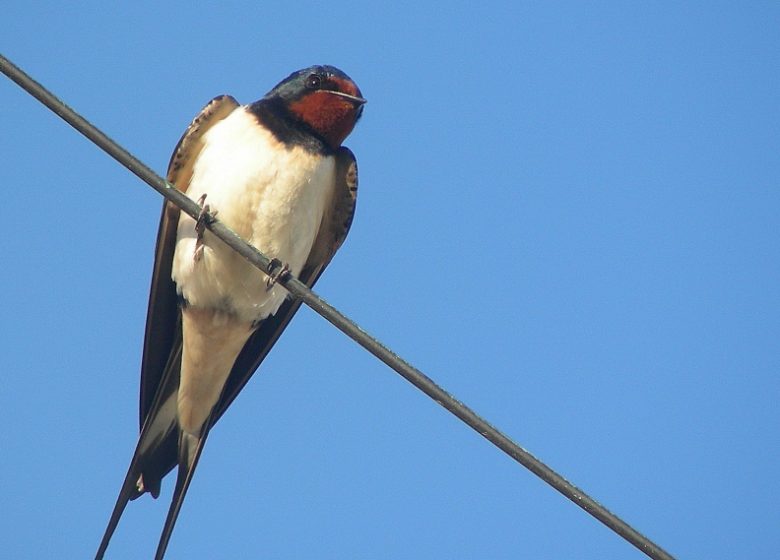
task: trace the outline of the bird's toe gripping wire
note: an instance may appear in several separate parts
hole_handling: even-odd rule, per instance
[[[279,280],[283,280],[289,277],[291,271],[287,263],[282,263],[278,258],[273,258],[269,265],[270,273],[267,277],[266,282],[266,290],[270,291]]]
[[[202,258],[204,244],[203,239],[206,226],[210,223],[212,223],[217,214],[217,211],[211,212],[210,205],[206,204],[205,202],[207,195],[205,192],[198,200],[198,204],[202,207],[196,220],[195,229],[197,236],[193,258],[196,263]]]

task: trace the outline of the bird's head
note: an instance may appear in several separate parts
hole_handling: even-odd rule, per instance
[[[332,66],[313,66],[308,68],[295,72],[277,85],[265,96],[265,100],[281,104],[292,118],[304,124],[321,137],[333,148],[337,148],[351,132],[362,113],[365,100],[355,82],[340,70]]]

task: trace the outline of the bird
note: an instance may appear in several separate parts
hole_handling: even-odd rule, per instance
[[[269,352],[300,306],[300,301],[292,299],[278,280],[292,274],[309,287],[313,286],[347,236],[353,220],[357,195],[357,166],[354,154],[342,144],[361,117],[366,100],[355,82],[335,66],[316,65],[292,73],[258,101],[241,106],[230,94],[213,98],[190,124],[174,149],[168,168],[166,179],[204,209],[196,220],[164,201],[156,245],[141,366],[139,439],[95,558],[102,559],[128,502],[148,493],[158,498],[162,479],[177,466],[177,475],[172,499],[154,558],[163,558],[207,436]],[[207,221],[218,219],[271,259],[274,270],[268,276],[240,257],[206,228]]]

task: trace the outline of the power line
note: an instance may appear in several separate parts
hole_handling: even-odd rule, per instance
[[[627,541],[654,560],[675,560],[671,555],[505,435],[422,373],[363,330],[290,274],[278,280],[294,297],[299,299],[407,380],[515,460]],[[200,206],[164,180],[143,163],[82,117],[6,58],[0,54],[0,70],[12,80],[125,167],[194,219],[202,212]],[[207,227],[219,238],[253,265],[269,275],[272,271],[271,260],[220,222],[211,217],[206,222]]]

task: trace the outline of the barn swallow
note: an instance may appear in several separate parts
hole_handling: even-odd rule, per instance
[[[164,203],[157,239],[141,367],[140,437],[96,557],[101,558],[128,502],[148,492],[156,499],[163,478],[178,465],[175,489],[155,557],[162,560],[208,433],[254,373],[300,306],[282,286],[251,265],[203,227],[205,214],[195,221],[170,203]],[[191,123],[177,145],[169,163],[167,179],[254,246],[308,286],[313,286],[345,239],[352,222],[357,194],[357,169],[354,154],[342,144],[360,118],[365,101],[356,83],[333,66],[315,66],[293,73],[257,102],[243,106],[228,94],[214,98]]]

